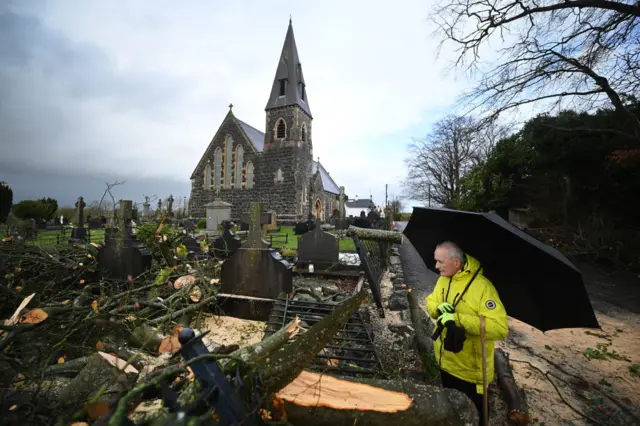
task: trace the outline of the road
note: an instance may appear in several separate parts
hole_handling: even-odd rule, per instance
[[[428,269],[425,265],[421,257],[408,239],[404,238],[402,243],[398,248],[403,269],[404,280],[408,287],[417,292],[418,299],[422,301],[434,288],[438,275]],[[407,221],[395,221],[398,231],[403,232],[407,224]]]

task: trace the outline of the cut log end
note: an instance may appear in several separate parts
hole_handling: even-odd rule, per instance
[[[297,405],[311,407],[326,407],[343,410],[375,411],[379,412],[392,413],[409,409],[413,401],[407,394],[383,389],[365,384],[345,381],[334,377],[311,372],[303,371],[297,378],[277,394],[279,398]]]

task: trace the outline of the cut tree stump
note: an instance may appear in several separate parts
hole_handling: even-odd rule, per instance
[[[401,244],[403,240],[403,234],[399,232],[376,229],[371,229],[361,228],[353,226],[349,226],[346,234],[355,234],[359,239],[366,240],[372,240],[393,243]]]
[[[437,425],[477,425],[479,421],[478,415],[474,405],[466,396],[457,390],[441,388],[411,381],[345,378],[341,378],[304,371],[292,382],[275,395],[284,402],[288,420],[293,424],[309,426],[324,425],[343,426],[374,426],[397,425],[410,426]]]
[[[511,425],[527,425],[529,420],[528,415],[528,410],[526,404],[520,396],[509,361],[508,356],[502,349],[496,348],[494,352],[494,361],[497,378],[497,381],[501,389],[508,406],[508,420]]]

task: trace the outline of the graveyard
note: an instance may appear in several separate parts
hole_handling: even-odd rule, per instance
[[[401,273],[391,272],[400,264],[396,247],[403,235],[390,230],[389,221],[380,220],[361,227],[303,222],[282,226],[258,203],[252,203],[248,212],[234,224],[219,203],[207,218],[206,229],[199,229],[192,221],[175,219],[170,210],[160,216],[134,217],[133,202],[121,199],[113,216],[98,230],[84,225],[83,200],[79,198],[74,225],[60,229],[39,229],[36,236],[6,231],[0,243],[0,278],[3,297],[0,330],[2,400],[8,404],[7,421],[23,424],[154,424],[187,412],[191,418],[208,415],[211,424],[229,424],[229,405],[250,424],[352,424],[356,419],[367,424],[401,421],[411,425],[429,419],[435,424],[463,424],[477,416],[458,395],[429,384],[433,377],[433,363],[414,349],[414,325]],[[227,391],[211,393],[212,381]],[[316,385],[320,379],[328,381],[321,389]],[[310,411],[311,404],[324,409]]]

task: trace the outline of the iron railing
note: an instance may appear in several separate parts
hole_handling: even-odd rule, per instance
[[[361,314],[356,311],[351,317],[345,326],[335,336],[331,342],[316,356],[314,361],[308,368],[309,370],[327,372],[331,371],[342,375],[361,376],[373,376],[384,372],[382,365],[377,355],[373,342],[373,336],[369,325],[365,323]],[[326,303],[292,300],[287,297],[276,299],[268,319],[265,337],[284,327],[291,321],[297,317],[307,325],[312,326],[333,312],[338,305]]]

